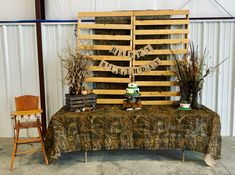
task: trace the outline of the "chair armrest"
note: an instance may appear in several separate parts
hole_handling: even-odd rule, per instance
[[[40,114],[44,111],[40,109],[36,110],[32,110],[20,111],[16,111],[11,114],[12,116],[23,115],[27,115]]]

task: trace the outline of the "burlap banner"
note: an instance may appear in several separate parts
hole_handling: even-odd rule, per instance
[[[124,67],[118,66],[111,64],[106,61],[102,60],[99,65],[99,66],[104,68],[106,71],[110,71],[115,74],[127,75],[128,74],[134,75],[135,74],[141,74],[142,72],[149,71],[153,69],[156,69],[160,63],[160,59],[158,58],[155,59],[148,64],[138,67]]]
[[[148,45],[138,50],[131,51],[121,50],[113,46],[113,48],[109,51],[112,53],[117,56],[127,56],[132,58],[135,59],[135,58],[138,59],[142,56],[144,56],[148,53],[152,51],[153,51],[153,49],[151,45],[149,43]]]

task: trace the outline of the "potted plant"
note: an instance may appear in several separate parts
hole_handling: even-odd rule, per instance
[[[94,108],[96,105],[97,94],[88,94],[87,90],[86,90],[84,85],[85,79],[88,76],[89,72],[89,68],[88,68],[91,63],[91,60],[89,56],[85,54],[83,54],[78,50],[74,50],[69,47],[69,46],[63,50],[63,54],[58,56],[60,57],[61,63],[63,66],[67,71],[67,73],[64,78],[64,82],[69,86],[69,94],[65,94],[66,98],[66,105],[69,111],[82,111],[84,107],[90,107]]]
[[[200,103],[198,101],[199,93],[200,93],[203,86],[204,79],[211,73],[214,71],[219,68],[219,67],[227,58],[218,64],[214,66],[208,67],[205,62],[207,55],[206,49],[204,49],[203,53],[198,52],[198,47],[195,48],[193,43],[190,43],[189,47],[189,51],[186,55],[185,53],[181,58],[178,58],[172,51],[173,55],[173,58],[175,63],[173,67],[173,71],[176,75],[177,78],[179,82],[181,98],[178,104],[184,101],[190,102],[191,104],[191,108],[196,109],[200,109],[201,107]]]

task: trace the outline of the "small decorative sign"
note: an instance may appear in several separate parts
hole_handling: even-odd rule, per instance
[[[142,72],[149,71],[153,69],[156,69],[160,63],[160,59],[158,57],[149,63],[148,64],[137,67],[124,67],[118,66],[111,64],[106,61],[102,60],[99,65],[99,66],[104,68],[106,71],[110,71],[115,74],[128,75],[141,74]],[[141,57],[141,56],[145,56],[148,53],[152,51],[153,51],[153,49],[149,43],[147,46],[146,46],[141,49],[133,51],[129,51],[117,49],[118,48],[114,47],[109,51],[115,55],[122,56],[127,56],[133,59],[137,58],[137,59]]]

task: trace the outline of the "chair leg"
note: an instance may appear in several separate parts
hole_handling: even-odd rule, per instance
[[[87,151],[85,151],[84,154],[84,162],[87,163]]]
[[[12,153],[11,160],[10,171],[14,170],[13,169],[13,165],[15,156],[17,151],[18,143],[17,143],[19,136],[19,129],[16,129],[16,137],[14,139],[14,148]]]
[[[185,151],[186,150],[182,149],[182,162],[185,162]]]
[[[42,150],[44,158],[45,164],[48,165],[48,160],[46,154],[44,143],[42,135],[41,129],[42,128],[38,127],[37,128],[39,135],[40,139],[41,137],[41,142]]]

